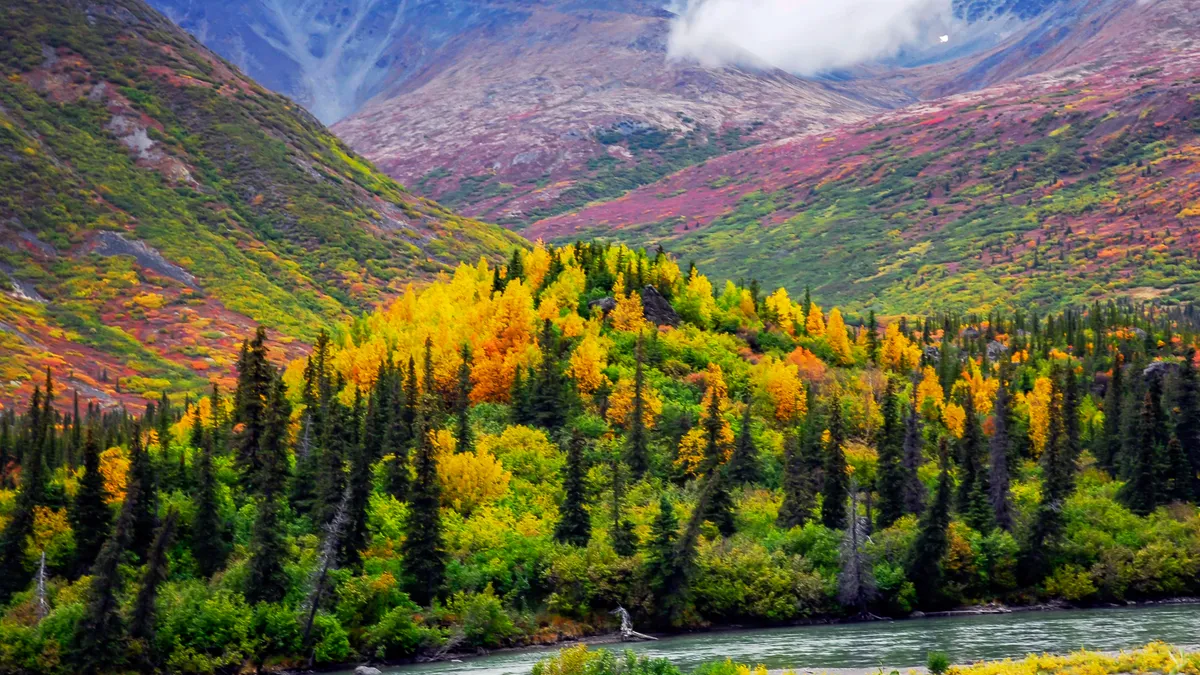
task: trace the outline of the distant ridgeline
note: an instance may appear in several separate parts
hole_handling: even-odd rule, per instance
[[[242,346],[235,389],[198,399],[168,397],[139,415],[76,403],[65,417],[58,412],[67,395],[49,373],[22,413],[0,417],[0,604],[0,671],[66,673],[149,669],[201,673],[403,659],[430,653],[539,643],[617,628],[612,610],[625,606],[643,631],[871,614],[893,616],[984,601],[1102,603],[1200,593],[1200,384],[1194,351],[1200,320],[1194,308],[1111,303],[1049,315],[866,318],[849,327],[840,310],[730,282],[717,294],[699,269],[683,269],[666,254],[591,244],[517,251],[505,266],[468,265],[316,340],[312,353],[278,370],[263,329]]]

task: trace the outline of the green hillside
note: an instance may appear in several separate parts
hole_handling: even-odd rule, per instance
[[[226,375],[241,334],[259,322],[289,338],[310,340],[321,327],[378,304],[410,282],[484,255],[504,255],[522,240],[502,229],[456,216],[433,202],[415,197],[351,151],[297,105],[254,84],[138,0],[99,3],[15,0],[0,7],[0,283],[0,350],[18,355],[0,363],[0,381],[24,383],[41,366],[66,364],[74,385],[110,401],[156,394],[168,379],[178,389],[200,385],[196,372]],[[29,392],[9,386],[0,391],[0,401]]]

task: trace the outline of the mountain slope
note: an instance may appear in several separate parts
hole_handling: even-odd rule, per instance
[[[65,361],[71,369],[72,387],[97,391],[88,395],[112,402],[156,395],[169,379],[180,389],[203,385],[197,371],[224,377],[241,338],[261,321],[289,340],[312,338],[319,327],[375,305],[410,281],[484,254],[502,255],[521,240],[497,227],[466,220],[409,193],[355,155],[299,107],[246,79],[139,0],[42,2],[14,0],[0,8],[0,177],[0,285],[0,352],[13,356],[0,360],[0,399],[13,398],[35,368]]]
[[[726,278],[758,277],[768,287],[783,285],[798,293],[807,286],[838,303],[896,311],[919,311],[933,307],[1052,306],[1114,294],[1170,299],[1200,299],[1200,136],[1200,51],[1192,48],[1157,58],[1037,77],[891,113],[834,133],[803,136],[746,150],[680,172],[622,198],[532,225],[526,235],[561,241],[600,235],[637,243],[660,244],[683,258],[693,258]]]

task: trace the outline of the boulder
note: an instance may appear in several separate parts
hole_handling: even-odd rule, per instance
[[[1148,380],[1162,378],[1170,374],[1177,372],[1180,368],[1180,364],[1173,361],[1156,361],[1149,364],[1142,372],[1144,378]]]
[[[940,349],[936,346],[928,345],[924,347],[923,353],[926,360],[932,364],[936,364],[940,362]]]
[[[354,673],[356,675],[382,675],[382,672],[377,668],[365,665],[356,666]]]
[[[657,326],[665,325],[675,327],[682,321],[667,299],[653,286],[647,284],[641,293],[644,317],[648,321]]]
[[[987,355],[989,360],[993,362],[999,361],[1003,356],[1007,354],[1009,350],[1007,346],[1000,342],[993,340],[987,346]]]
[[[616,300],[612,297],[606,297],[594,300],[593,300],[588,303],[589,310],[594,310],[599,309],[602,315],[606,315],[615,309],[616,305]]]

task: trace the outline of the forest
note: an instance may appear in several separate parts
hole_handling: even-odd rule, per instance
[[[1192,306],[1105,301],[1052,314],[853,316],[751,281],[715,287],[701,271],[662,252],[583,242],[515,251],[505,265],[464,265],[370,313],[320,333],[307,357],[284,362],[265,327],[246,337],[237,360],[237,388],[165,395],[140,409],[101,408],[60,387],[52,370],[22,408],[0,414],[0,672],[79,673],[134,672],[225,673],[428,658],[507,646],[543,644],[616,630],[615,608],[625,607],[641,631],[665,633],[721,626],[893,617],[989,602],[1097,604],[1200,594],[1200,384],[1195,351],[1200,317]]]

